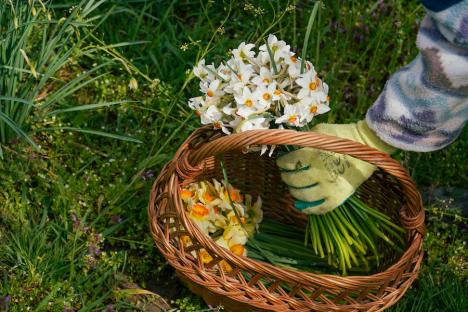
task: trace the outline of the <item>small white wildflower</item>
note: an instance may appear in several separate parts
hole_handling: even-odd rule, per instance
[[[128,86],[130,90],[137,90],[138,88],[138,83],[136,79],[132,77],[129,82]]]

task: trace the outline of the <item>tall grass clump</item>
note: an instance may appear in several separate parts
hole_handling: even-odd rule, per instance
[[[56,107],[64,102],[68,96],[104,75],[102,68],[110,64],[113,60],[105,61],[95,65],[92,69],[76,75],[67,75],[66,68],[83,55],[90,56],[90,51],[97,49],[88,42],[90,35],[97,26],[105,17],[93,14],[103,1],[83,1],[77,5],[70,8],[66,15],[57,19],[53,11],[41,0],[18,1],[12,0],[0,1],[0,156],[4,156],[2,148],[17,138],[27,141],[33,148],[39,149],[39,145],[34,139],[29,131],[31,122],[35,119],[69,111],[87,110],[122,103],[120,102],[91,104],[65,109]],[[125,139],[125,137],[84,129],[69,127],[66,130],[109,136],[119,139]]]

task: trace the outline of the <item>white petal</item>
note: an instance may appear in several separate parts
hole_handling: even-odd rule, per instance
[[[318,104],[317,107],[317,114],[323,114],[329,111],[330,111],[330,107],[328,105],[322,104]]]
[[[269,156],[270,157],[271,157],[276,147],[276,145],[272,145],[270,149]],[[261,206],[261,202],[260,200],[260,204]],[[257,201],[258,203],[258,200]]]
[[[310,93],[308,89],[304,88],[302,88],[297,95],[297,96],[299,99],[303,99],[306,98],[309,94]]]

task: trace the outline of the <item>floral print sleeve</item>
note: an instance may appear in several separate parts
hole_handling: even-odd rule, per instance
[[[400,149],[423,152],[438,150],[446,146],[456,139],[462,130],[468,118],[468,0],[462,1],[449,1],[451,6],[443,8],[432,5],[435,1],[423,1],[428,13],[421,24],[417,39],[417,46],[420,52],[413,62],[392,75],[379,97],[367,113],[366,120],[369,126],[385,142]]]

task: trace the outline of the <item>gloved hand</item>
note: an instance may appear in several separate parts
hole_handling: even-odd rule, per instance
[[[282,179],[288,186],[292,196],[297,199],[295,203],[296,208],[307,214],[323,214],[332,210],[342,204],[366,180],[370,177],[377,167],[368,163],[349,156],[312,148],[302,148],[295,151],[290,152],[277,158],[276,162],[280,170]],[[349,124],[320,124],[314,127],[313,131],[348,139],[362,143],[387,153],[392,153],[395,149],[381,140],[367,125],[364,120],[357,123]]]

